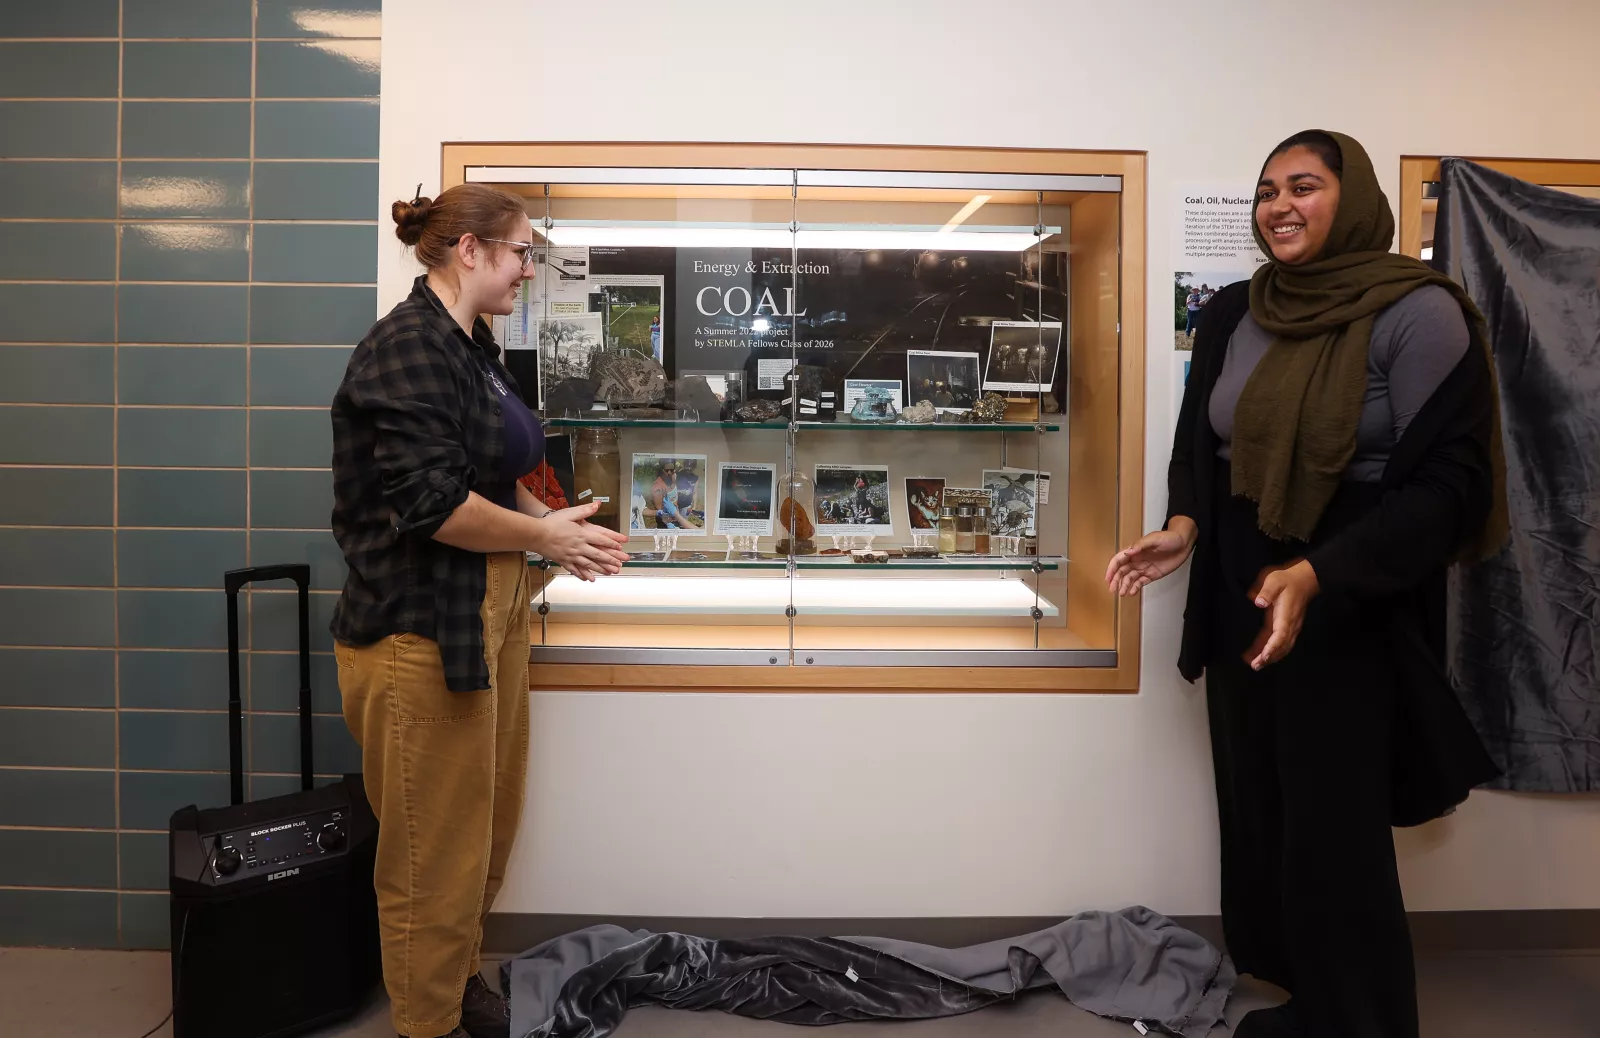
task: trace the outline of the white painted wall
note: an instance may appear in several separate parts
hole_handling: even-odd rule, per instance
[[[540,3],[524,0],[386,0],[380,185],[386,200],[437,188],[442,140],[605,140],[770,141],[1126,149],[1149,151],[1150,327],[1165,329],[1173,183],[1231,177],[1246,191],[1268,146],[1307,125],[1341,129],[1364,141],[1394,198],[1401,153],[1600,158],[1600,80],[1591,75],[1600,4],[1563,0],[1356,0],[1303,7],[1259,0],[1214,3],[1041,1],[1018,3],[859,0]],[[1140,902],[1174,914],[1217,912],[1217,849],[1203,698],[1174,673],[1181,587],[1147,592],[1143,689],[1138,696],[693,696],[598,694],[536,696],[528,809],[500,911],[729,916],[1045,915]],[[1408,902],[1414,910],[1600,907],[1600,801],[1477,794],[1451,819],[1399,836]],[[1161,514],[1172,405],[1165,336],[1151,339],[1147,515]],[[414,268],[387,234],[378,272],[383,310],[403,296]]]

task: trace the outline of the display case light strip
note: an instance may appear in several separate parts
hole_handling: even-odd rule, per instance
[[[995,617],[1028,617],[1036,602],[1045,617],[1060,616],[1059,607],[1036,595],[1029,583],[1009,576],[998,579],[943,579],[889,580],[841,575],[794,581],[792,589],[784,576],[741,577],[688,574],[664,578],[659,575],[623,574],[588,583],[565,573],[554,576],[543,592],[556,620],[563,613],[660,614],[679,615],[781,615],[790,603],[808,615],[853,616]]]
[[[1038,246],[1040,239],[1029,230],[965,228],[956,231],[865,227],[810,227],[794,232],[780,226],[731,226],[664,224],[593,224],[569,222],[553,225],[546,234],[550,243],[557,246],[667,247],[695,248],[858,249],[1020,252]],[[1046,236],[1060,233],[1060,227],[1046,227]]]

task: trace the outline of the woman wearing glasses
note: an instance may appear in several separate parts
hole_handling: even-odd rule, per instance
[[[528,745],[528,586],[524,551],[536,551],[584,580],[619,572],[625,537],[585,522],[597,504],[552,511],[518,481],[541,461],[544,444],[540,422],[523,404],[482,314],[507,314],[535,259],[530,223],[517,197],[471,183],[391,207],[397,234],[426,268],[405,300],[377,323],[354,351],[332,406],[335,499],[332,527],[349,569],[332,624],[345,719],[363,750],[364,786],[380,824],[375,873],[384,976],[396,1029],[407,1038],[504,1038],[510,1026],[506,1004],[478,975],[482,922],[500,885],[521,812]]]

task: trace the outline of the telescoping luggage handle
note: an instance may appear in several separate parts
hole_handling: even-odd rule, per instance
[[[311,710],[309,630],[309,594],[310,568],[308,564],[286,564],[229,570],[225,574],[225,589],[227,600],[229,671],[229,741],[232,805],[244,803],[242,712],[239,659],[238,591],[252,582],[288,579],[297,583],[300,690],[299,701],[301,781],[303,790],[313,789],[312,719]]]

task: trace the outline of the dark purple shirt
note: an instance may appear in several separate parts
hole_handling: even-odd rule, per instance
[[[490,384],[500,399],[504,428],[503,463],[498,477],[509,485],[503,496],[494,503],[516,510],[516,481],[537,467],[543,456],[545,444],[542,426],[539,420],[515,393],[509,391],[507,385],[486,367],[485,372]]]

